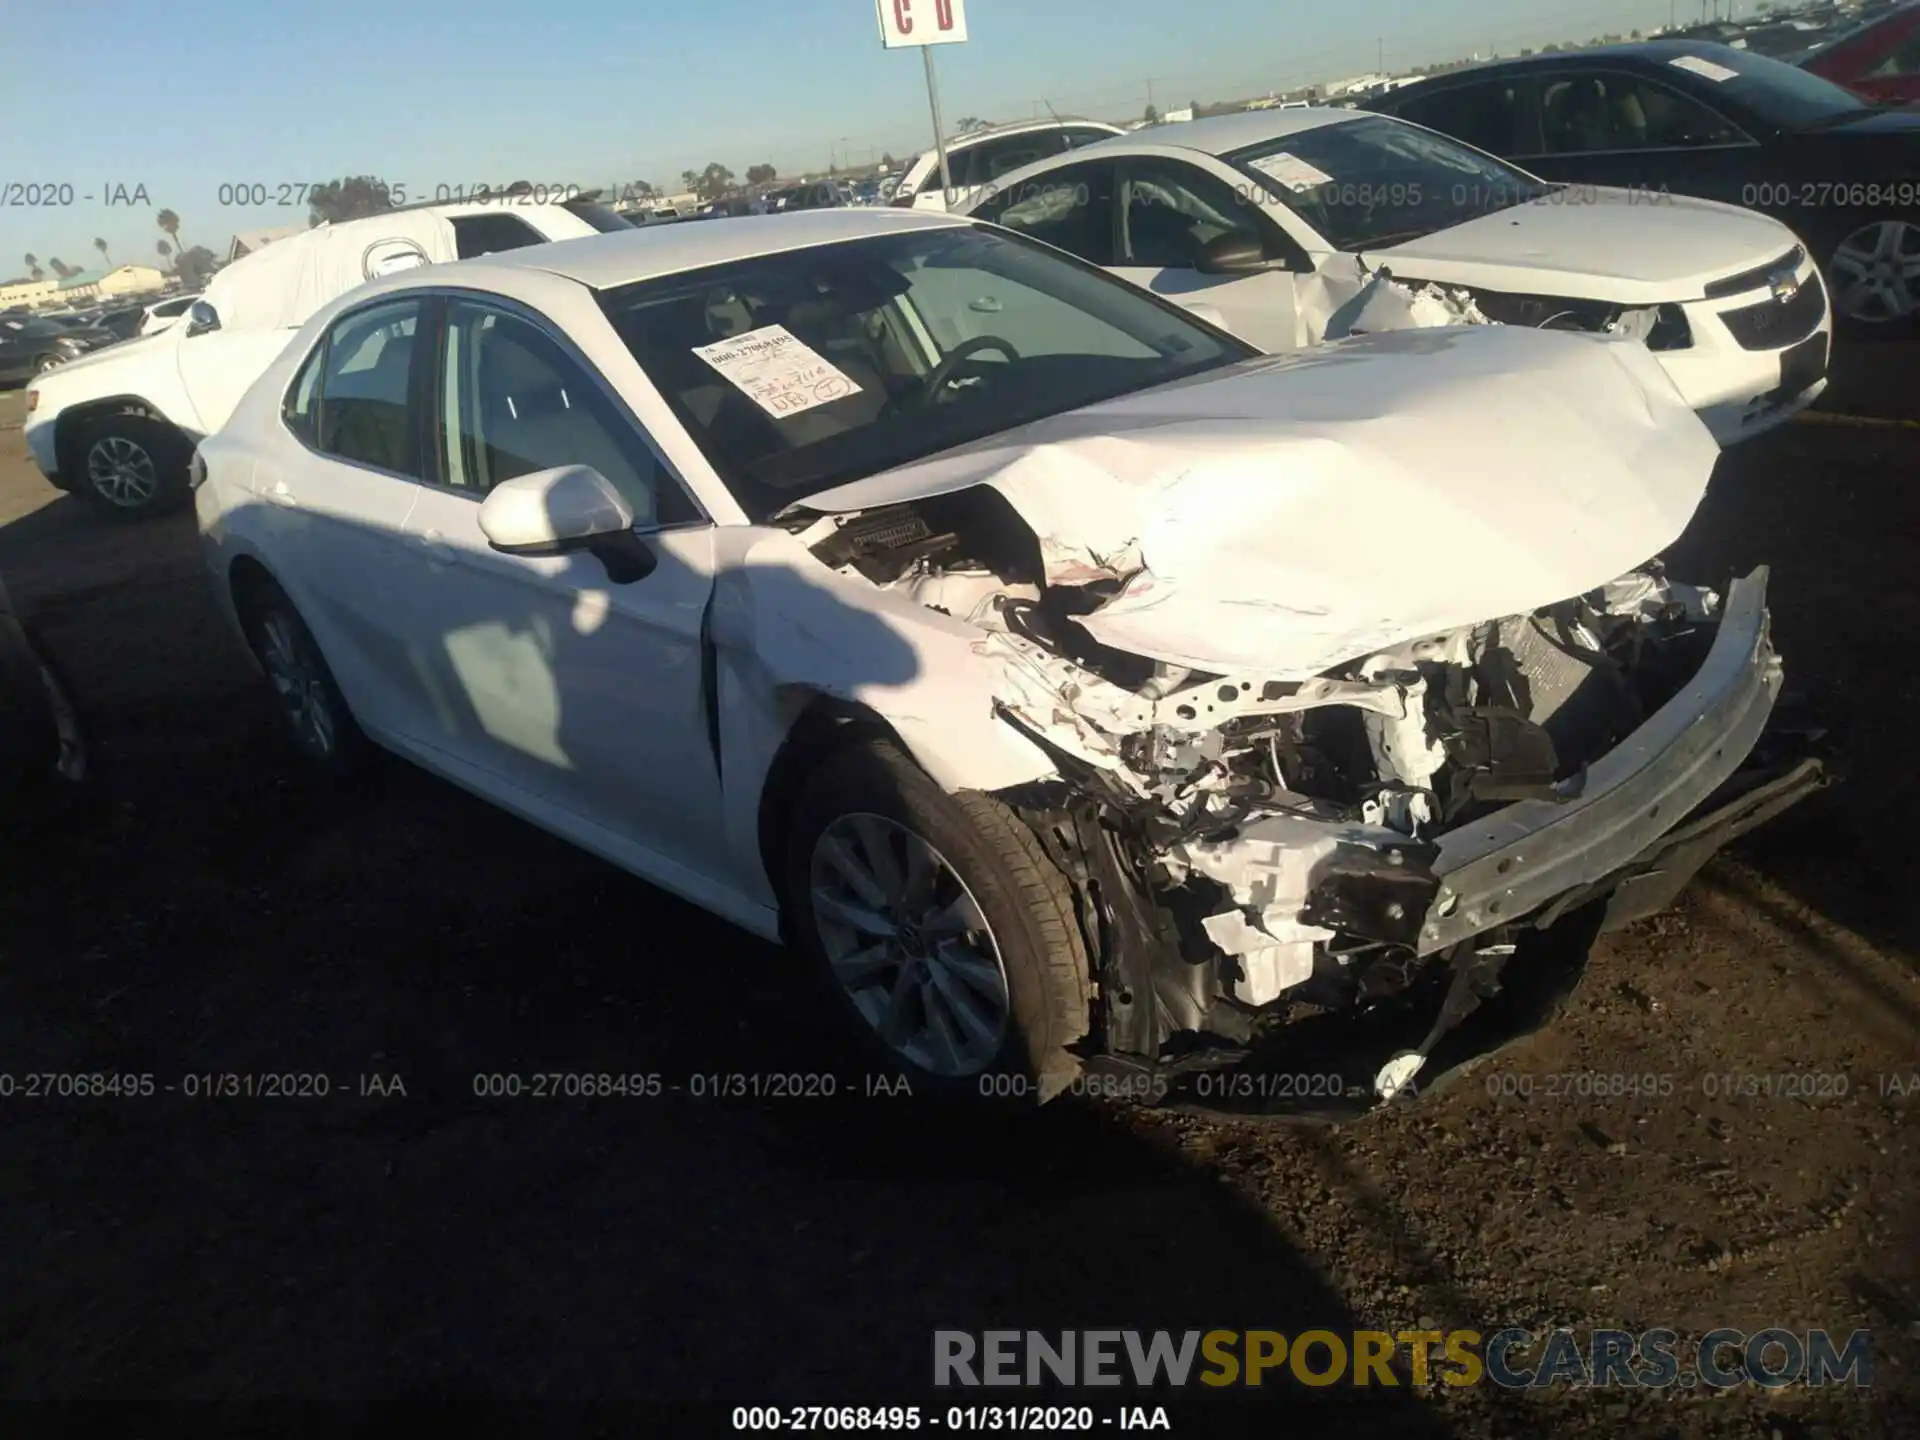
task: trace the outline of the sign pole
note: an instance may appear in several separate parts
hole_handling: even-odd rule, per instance
[[[921,45],[943,190],[943,209],[951,211],[953,191],[935,70],[931,45]]]

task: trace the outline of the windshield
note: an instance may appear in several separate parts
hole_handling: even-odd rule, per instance
[[[1203,328],[1172,307],[1094,270],[1012,236],[969,226],[928,229],[797,250],[624,287],[601,296],[609,320],[751,518],[762,521],[799,498],[1040,418],[1241,360],[1255,352]]]
[[[1696,88],[1702,93],[1722,94],[1780,129],[1797,130],[1832,123],[1873,107],[1851,91],[1795,65],[1728,47],[1715,47],[1708,57],[1684,56],[1668,62],[1678,68],[1700,67],[1696,72],[1707,76],[1708,82]],[[1734,72],[1725,80],[1707,73],[1710,68]]]
[[[1549,188],[1516,168],[1445,137],[1387,117],[1371,116],[1301,131],[1231,153],[1224,158],[1248,172],[1270,197],[1294,211],[1336,249],[1357,250],[1404,242],[1531,200]]]

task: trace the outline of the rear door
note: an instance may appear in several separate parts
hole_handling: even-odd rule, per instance
[[[419,686],[399,621],[416,602],[417,577],[404,543],[404,525],[420,492],[422,372],[417,369],[425,301],[408,297],[373,304],[341,315],[301,368],[283,404],[281,420],[294,443],[263,447],[252,481],[276,577],[291,596],[315,636],[355,716],[368,728],[400,734],[417,733]]]

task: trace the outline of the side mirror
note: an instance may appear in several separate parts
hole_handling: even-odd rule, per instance
[[[523,556],[557,556],[586,550],[601,559],[611,582],[624,585],[643,578],[658,565],[653,551],[633,533],[634,513],[627,501],[598,471],[588,466],[566,465],[528,474],[503,482],[487,493],[477,520],[492,548],[504,554]]]
[[[216,310],[209,304],[203,301],[196,301],[189,308],[186,315],[185,334],[188,337],[221,329],[221,323]]]
[[[1250,274],[1268,269],[1271,263],[1261,243],[1242,234],[1228,232],[1214,237],[1203,246],[1196,267],[1200,273],[1215,275],[1237,275]]]

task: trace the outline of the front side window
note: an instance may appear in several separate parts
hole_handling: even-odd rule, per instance
[[[1044,174],[999,190],[973,212],[976,218],[986,220],[1064,250],[1096,265],[1112,265],[1115,256],[1114,163],[1090,162],[1053,169]]]
[[[810,494],[1047,416],[1233,363],[1256,352],[1198,327],[1175,308],[1125,284],[1016,238],[975,226],[954,226],[811,247],[627,286],[600,297],[612,325],[750,517],[761,521]]]
[[[1264,248],[1268,239],[1254,208],[1228,184],[1191,165],[1169,160],[1130,160],[1123,175],[1123,213],[1125,228],[1123,264],[1141,267],[1196,269],[1207,244],[1224,235],[1239,235]]]
[[[440,449],[446,484],[481,496],[505,480],[564,465],[589,465],[610,482],[629,502],[639,526],[649,527],[698,518],[696,510],[626,416],[622,415],[594,380],[548,336],[526,319],[486,306],[456,299],[448,305],[440,379]]]
[[[1737,143],[1744,138],[1737,128],[1701,104],[1672,89],[1630,74],[1606,72],[1564,76],[1549,81],[1542,87],[1540,108],[1544,150],[1550,154],[1573,154],[1659,148],[1692,148]]]
[[[1223,157],[1249,174],[1271,197],[1296,213],[1335,248],[1350,251],[1402,243],[1534,199],[1546,188],[1521,171],[1448,138],[1384,116],[1368,115],[1357,119],[1336,121],[1266,141]]]
[[[319,369],[318,412],[313,446],[325,455],[418,479],[423,473],[414,439],[409,400],[421,308],[419,300],[402,300],[358,310],[338,321],[329,334]]]

